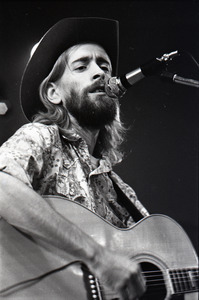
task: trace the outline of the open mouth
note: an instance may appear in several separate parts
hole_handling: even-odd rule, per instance
[[[89,91],[91,93],[105,93],[105,89],[104,86],[96,86]]]

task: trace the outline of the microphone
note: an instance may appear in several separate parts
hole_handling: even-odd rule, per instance
[[[153,75],[157,73],[163,69],[166,63],[174,58],[174,57],[179,55],[179,51],[177,50],[167,54],[163,54],[160,58],[156,58],[146,63],[134,70],[120,77],[112,77],[107,80],[105,86],[105,90],[108,96],[113,97],[121,97],[124,95],[128,88],[129,88],[139,81],[145,77]]]

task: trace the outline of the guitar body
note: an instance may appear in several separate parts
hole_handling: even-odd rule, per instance
[[[0,294],[0,299],[27,300],[78,300],[101,299],[105,300],[120,299],[113,292],[104,288],[81,263],[75,260],[62,251],[45,243],[27,236],[1,219],[0,222],[0,239],[1,243],[0,254],[0,290],[37,277],[68,264],[66,268],[47,276],[40,280],[30,281],[15,287]],[[126,229],[118,229],[84,207],[78,204],[59,197],[46,197],[47,200],[54,209],[69,220],[73,222],[100,244],[116,251],[127,254],[129,257],[139,262],[146,272],[153,270],[159,274],[158,283],[163,283],[163,290],[159,293],[155,286],[156,297],[146,293],[143,299],[152,300],[170,299],[172,294],[174,293],[173,286],[168,278],[168,270],[188,269],[187,275],[192,276],[192,269],[198,268],[198,260],[194,249],[188,237],[182,228],[175,221],[168,217],[163,215],[152,215],[143,219],[137,223],[132,228]],[[185,294],[185,300],[193,300],[198,299],[198,293]],[[196,282],[189,281],[192,286],[192,291],[196,291],[198,287]]]

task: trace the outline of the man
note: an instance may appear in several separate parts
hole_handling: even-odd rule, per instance
[[[71,255],[76,259],[83,262],[96,277],[104,282],[106,286],[120,295],[120,299],[137,299],[142,295],[145,289],[144,281],[139,266],[129,258],[99,244],[76,225],[70,222],[53,209],[42,196],[47,195],[60,195],[70,200],[81,204],[117,227],[126,228],[144,216],[149,214],[138,200],[133,190],[123,182],[112,170],[112,166],[122,160],[119,148],[123,138],[124,129],[120,121],[118,99],[107,95],[105,89],[105,83],[108,78],[116,73],[118,56],[118,23],[113,20],[97,18],[72,18],[62,20],[53,26],[44,36],[38,44],[28,63],[23,76],[21,87],[21,99],[22,107],[26,116],[32,122],[23,126],[0,148],[0,214],[6,221],[27,234],[40,239]]]

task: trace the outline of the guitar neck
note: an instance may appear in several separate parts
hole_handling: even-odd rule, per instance
[[[166,295],[166,290],[169,290],[171,295],[176,295],[190,293],[199,291],[198,290],[198,268],[170,269],[166,269],[162,274],[161,270],[157,268],[157,269],[146,270],[142,272],[144,277],[146,281],[147,291],[147,295],[146,300],[149,295],[157,295]],[[165,297],[162,296],[161,300]]]
[[[173,269],[168,271],[169,279],[172,287],[173,293],[174,294],[180,294],[193,292],[197,292],[199,287],[198,283],[199,279],[198,268],[189,268],[185,269]]]

